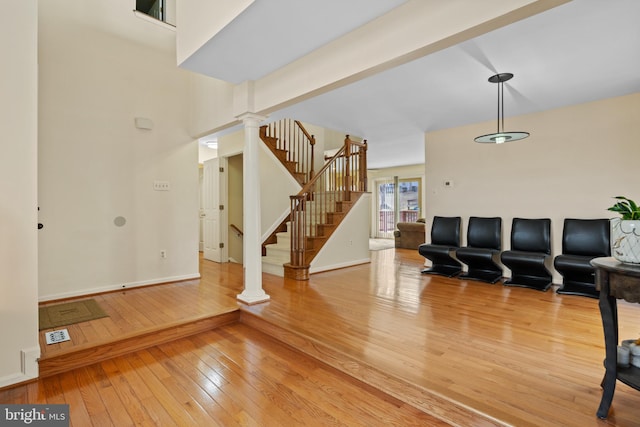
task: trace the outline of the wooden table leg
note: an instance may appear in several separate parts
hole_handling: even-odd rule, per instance
[[[600,287],[599,306],[603,324],[605,343],[606,356],[605,361],[605,373],[604,378],[601,384],[603,391],[601,401],[597,413],[598,418],[603,419],[607,418],[615,390],[617,378],[617,353],[618,337],[617,306],[615,297],[609,296],[609,287],[608,274],[600,272]]]

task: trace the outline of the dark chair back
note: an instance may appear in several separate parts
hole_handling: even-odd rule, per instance
[[[446,217],[434,216],[434,217],[431,229],[431,244],[457,247],[461,246],[460,245],[461,217]]]
[[[562,248],[563,254],[577,255],[599,257],[606,257],[610,256],[610,223],[608,219],[573,219],[569,218],[564,220]]]
[[[501,233],[502,229],[500,217],[476,217],[472,216],[469,219],[467,234],[467,247],[482,248],[501,250]]]
[[[513,218],[511,233],[511,250],[515,251],[534,252],[550,254],[551,250],[550,239],[550,228],[551,220],[547,218],[541,219],[533,219]]]

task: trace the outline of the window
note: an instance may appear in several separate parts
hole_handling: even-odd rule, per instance
[[[397,222],[414,222],[421,217],[422,193],[421,178],[401,178],[396,177],[392,178],[375,180],[377,203],[377,211],[375,220],[377,223],[375,227],[374,237],[387,238],[392,238]]]
[[[165,21],[165,17],[164,13],[165,9],[165,0],[136,0],[136,10],[164,22]]]

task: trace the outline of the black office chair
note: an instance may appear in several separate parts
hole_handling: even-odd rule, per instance
[[[589,263],[593,258],[610,256],[610,223],[608,219],[565,219],[563,229],[562,254],[555,257],[554,262],[554,267],[563,277],[563,286],[556,292],[560,294],[579,295],[598,299],[599,293],[595,287],[595,268]]]
[[[467,232],[467,246],[456,250],[456,258],[460,261],[468,266],[468,271],[458,276],[462,279],[469,279],[478,280],[490,283],[495,283],[501,279],[503,274],[502,267],[497,264],[497,260],[501,251],[502,226],[500,217],[475,217],[471,216],[469,220]]]
[[[504,282],[505,285],[525,287],[545,291],[552,285],[552,276],[545,264],[550,257],[551,248],[550,239],[550,228],[551,220],[547,218],[543,219],[532,219],[514,218],[512,222],[511,239],[511,249],[501,253],[501,262],[510,269],[512,274],[510,279]]]
[[[462,265],[450,255],[460,247],[461,217],[446,217],[434,216],[431,231],[431,244],[423,244],[418,247],[419,253],[432,262],[431,268],[424,269],[420,272],[427,274],[435,274],[452,277],[458,274],[462,271]]]

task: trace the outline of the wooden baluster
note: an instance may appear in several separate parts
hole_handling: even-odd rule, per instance
[[[368,148],[367,141],[365,138],[364,142],[364,146],[362,149],[361,173],[362,177],[362,190],[360,191],[366,192],[368,188],[367,175],[367,150]]]
[[[350,200],[350,187],[351,183],[350,170],[350,160],[351,142],[348,134],[345,139],[345,156],[344,169],[345,167],[344,176],[344,188],[345,200]]]

